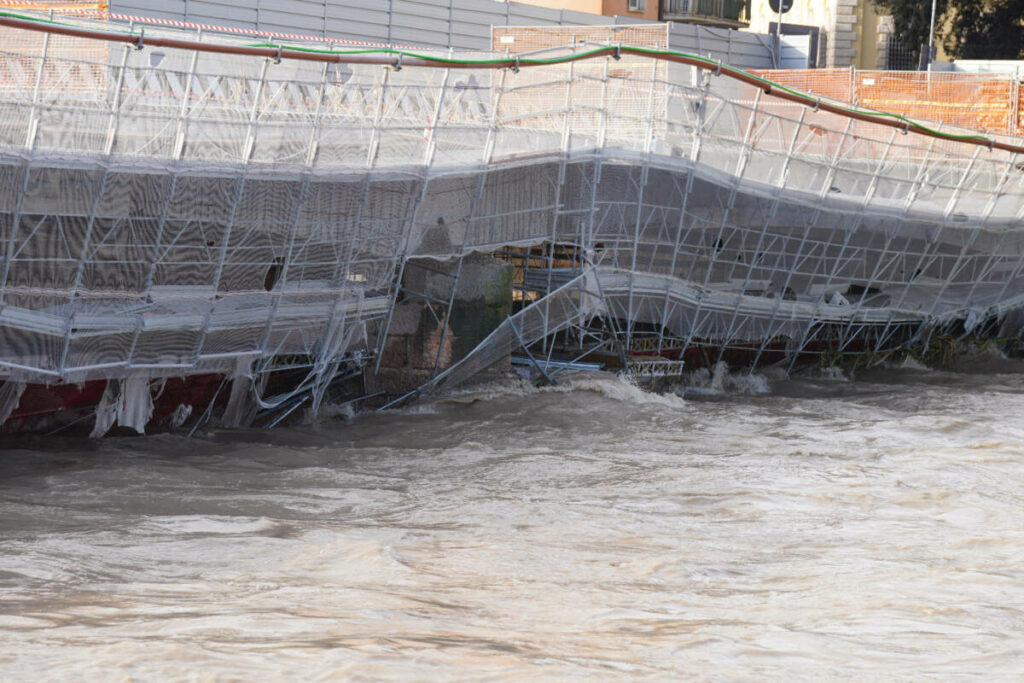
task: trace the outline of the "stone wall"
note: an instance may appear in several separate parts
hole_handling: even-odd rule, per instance
[[[474,253],[463,260],[450,317],[445,321],[447,305],[438,302],[446,302],[451,296],[459,263],[424,260],[422,267],[414,260],[407,264],[403,279],[403,295],[393,314],[387,340],[383,347],[380,371],[367,377],[370,392],[403,393],[416,388],[432,378],[436,369],[443,370],[464,357],[512,312],[512,289],[513,267],[508,262]],[[487,373],[492,377],[508,370],[510,362],[506,359]]]
[[[857,56],[856,44],[858,37],[857,33],[858,5],[858,0],[834,0],[834,20],[830,28],[829,36],[827,66],[831,68],[851,66],[855,63]]]

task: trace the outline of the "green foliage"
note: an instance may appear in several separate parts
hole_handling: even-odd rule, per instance
[[[944,36],[943,47],[953,58],[966,59],[1017,59],[1024,56],[1024,0],[997,0],[986,2],[979,0],[958,0],[949,33]]]
[[[935,38],[950,56],[957,59],[1017,59],[1024,56],[1024,0],[936,0]],[[892,15],[895,37],[917,56],[922,46],[928,44],[931,13],[931,0],[871,0],[880,13]]]
[[[909,50],[913,52],[916,61],[922,46],[928,44],[929,40],[932,0],[872,0],[875,7],[882,13],[892,15],[895,37]],[[959,2],[968,2],[972,0],[936,0],[936,33],[939,33],[944,24],[943,19],[948,9]]]

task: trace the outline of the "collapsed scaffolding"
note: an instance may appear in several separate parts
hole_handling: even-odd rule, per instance
[[[144,32],[78,19],[60,22],[10,13],[0,16],[0,331],[0,379],[13,386],[108,381],[103,410],[167,377],[218,375],[233,381],[227,413],[240,425],[254,405],[266,411],[318,410],[336,377],[375,368],[389,330],[409,270],[444,263],[451,294],[430,300],[442,334],[428,389],[471,378],[513,350],[524,349],[541,372],[553,363],[554,334],[624,357],[640,347],[656,358],[682,358],[696,347],[721,359],[736,350],[755,363],[817,352],[859,352],[923,338],[943,326],[966,334],[1019,311],[1024,300],[1024,178],[1017,139],[926,125],[805,94],[694,55],[596,39],[592,30],[540,52],[459,54],[247,41],[150,27]],[[474,253],[525,253],[515,312],[465,358],[439,362],[465,259]],[[300,373],[294,386],[267,398],[266,379],[286,371]],[[124,409],[135,427],[147,411]]]

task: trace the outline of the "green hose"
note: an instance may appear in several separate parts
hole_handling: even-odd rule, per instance
[[[390,48],[377,48],[346,50],[325,49],[302,46],[289,45],[285,48],[290,51],[318,54],[346,56],[384,55],[420,59],[442,65],[478,66],[483,67],[504,67],[510,58],[466,59],[424,54],[409,50]],[[994,141],[985,135],[961,135],[939,131],[895,113],[842,106],[833,102],[833,106],[843,112],[851,114],[885,117],[930,134],[936,137],[952,141],[968,141],[985,143],[991,147]],[[518,57],[516,63],[520,66],[533,66],[556,65],[607,53],[609,46],[586,51],[551,57]],[[653,57],[681,57],[701,63],[710,68],[717,69],[721,66],[720,62],[686,52],[633,46],[628,46],[631,53],[637,53]],[[808,94],[745,71],[746,76],[773,90],[777,90],[797,97],[806,98]],[[74,27],[74,25],[49,19],[0,11],[0,17],[7,17],[47,24]],[[259,48],[281,48],[280,44],[266,43],[252,43],[244,46]],[[138,35],[133,31],[112,29],[108,31],[125,35]]]

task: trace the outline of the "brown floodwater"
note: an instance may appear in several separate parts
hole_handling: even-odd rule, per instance
[[[1024,366],[1010,363],[997,371],[961,374],[892,368],[841,381],[734,376],[696,383],[684,396],[653,396],[611,376],[579,376],[544,390],[497,384],[401,411],[288,429],[89,441],[57,438],[7,439],[0,451],[0,680],[276,680],[773,679],[1021,679],[1024,668]]]

